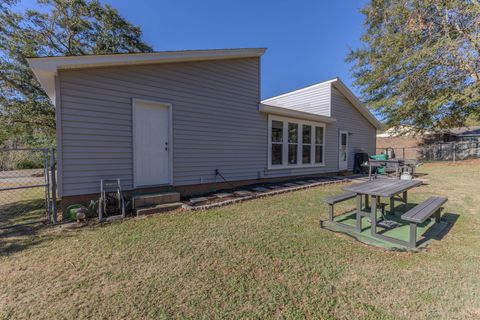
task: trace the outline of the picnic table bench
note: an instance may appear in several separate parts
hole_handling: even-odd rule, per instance
[[[346,193],[326,198],[325,201],[329,206],[329,220],[333,222],[334,214],[334,205],[337,203],[345,201],[356,197],[356,194],[352,192],[347,192],[349,193]]]
[[[448,199],[446,197],[432,196],[427,199],[423,202],[419,204],[401,216],[401,219],[410,222],[410,229],[409,248],[415,248],[417,244],[417,234],[416,236],[417,225],[424,222],[433,215],[435,215],[435,221],[438,222],[440,221],[440,215],[442,208],[443,204],[447,202]]]

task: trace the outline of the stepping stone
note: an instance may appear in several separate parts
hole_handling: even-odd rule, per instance
[[[193,198],[189,199],[189,202],[193,205],[195,205],[203,203],[208,201],[209,199],[206,197],[196,197],[198,198]]]
[[[224,198],[231,197],[235,196],[231,193],[217,193],[213,195],[218,198]]]
[[[267,187],[271,189],[273,190],[282,188],[282,186],[277,185],[274,185]]]
[[[265,192],[270,190],[264,187],[257,187],[252,189],[252,190],[256,192]]]
[[[124,218],[120,215],[113,215],[115,216],[110,216],[105,219],[105,221],[110,222],[117,221],[122,219]]]
[[[289,187],[294,187],[299,185],[295,183],[287,183],[282,186]]]
[[[235,195],[240,197],[249,196],[252,194],[250,191],[244,190],[238,190],[240,191],[235,191],[234,194]]]
[[[177,209],[182,207],[184,203],[178,202],[173,202],[175,203],[170,203],[158,205],[150,207],[146,207],[139,209],[137,209],[137,216],[139,216],[153,214],[164,212]]]

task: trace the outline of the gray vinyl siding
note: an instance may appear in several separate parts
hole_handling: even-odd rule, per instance
[[[366,152],[370,155],[375,154],[376,144],[376,129],[338,90],[332,87],[332,116],[337,120],[335,126],[337,130],[336,137],[334,137],[335,144],[338,146],[339,142],[339,130],[345,130],[349,132],[348,169],[352,171],[354,163],[354,154],[358,152]],[[336,157],[338,161],[338,151]]]
[[[265,102],[268,105],[283,107],[294,110],[326,116],[330,116],[330,91],[331,83],[322,83],[297,91],[271,99]]]
[[[120,178],[126,190],[133,188],[132,109],[132,98],[151,100],[173,104],[173,143],[174,147],[173,174],[174,185],[186,185],[213,182],[215,169],[219,169],[227,179],[235,180],[254,179],[258,178],[260,170],[266,166],[267,138],[266,117],[258,112],[259,92],[259,58],[212,61],[89,69],[60,71],[62,135],[62,196],[95,193],[99,192],[99,181],[103,178]]]
[[[330,98],[332,106],[331,116],[338,120],[325,126],[325,167],[267,170],[268,146],[268,116],[258,111],[260,93],[259,82],[259,58],[248,58],[211,61],[116,67],[60,71],[58,84],[59,100],[57,114],[61,131],[59,142],[59,176],[62,196],[98,193],[100,178],[121,178],[124,190],[133,189],[132,102],[133,98],[149,100],[172,104],[173,120],[173,184],[178,186],[214,182],[216,168],[230,181],[315,174],[338,171],[338,130],[350,131],[349,168],[353,168],[353,153],[361,148],[370,153],[375,152],[375,128],[337,91],[331,88],[331,84],[301,91],[299,95],[275,103],[282,103],[298,110],[330,116]]]
[[[311,175],[335,172],[339,170],[338,166],[339,148],[339,131],[344,130],[349,132],[348,159],[348,169],[353,171],[354,157],[355,152],[366,152],[369,154],[374,154],[376,145],[376,129],[339,91],[328,84],[328,97],[332,99],[329,102],[329,110],[331,102],[331,116],[337,120],[331,124],[326,124],[325,131],[325,165],[319,167],[293,168],[270,170],[266,172],[266,177],[276,177],[302,175]]]

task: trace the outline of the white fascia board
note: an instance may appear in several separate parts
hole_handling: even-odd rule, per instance
[[[279,107],[261,103],[259,106],[259,112],[263,113],[282,116],[287,117],[298,119],[307,120],[318,122],[327,123],[332,123],[336,121],[336,119],[331,117],[324,116],[306,112],[299,111],[291,109]]]
[[[54,78],[59,70],[78,69],[128,65],[155,64],[179,62],[198,61],[230,59],[254,57],[261,57],[265,52],[266,48],[244,48],[240,49],[197,50],[141,53],[98,55],[72,56],[29,58],[27,60],[30,67],[49,97],[54,101],[55,95],[55,82]]]

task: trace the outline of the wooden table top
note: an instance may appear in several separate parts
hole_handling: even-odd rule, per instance
[[[391,179],[385,178],[387,179],[378,179],[361,183],[354,184],[343,187],[342,190],[359,194],[365,194],[375,196],[387,197],[391,197],[397,194],[401,193],[410,189],[421,185],[423,181],[417,180],[405,180]]]

